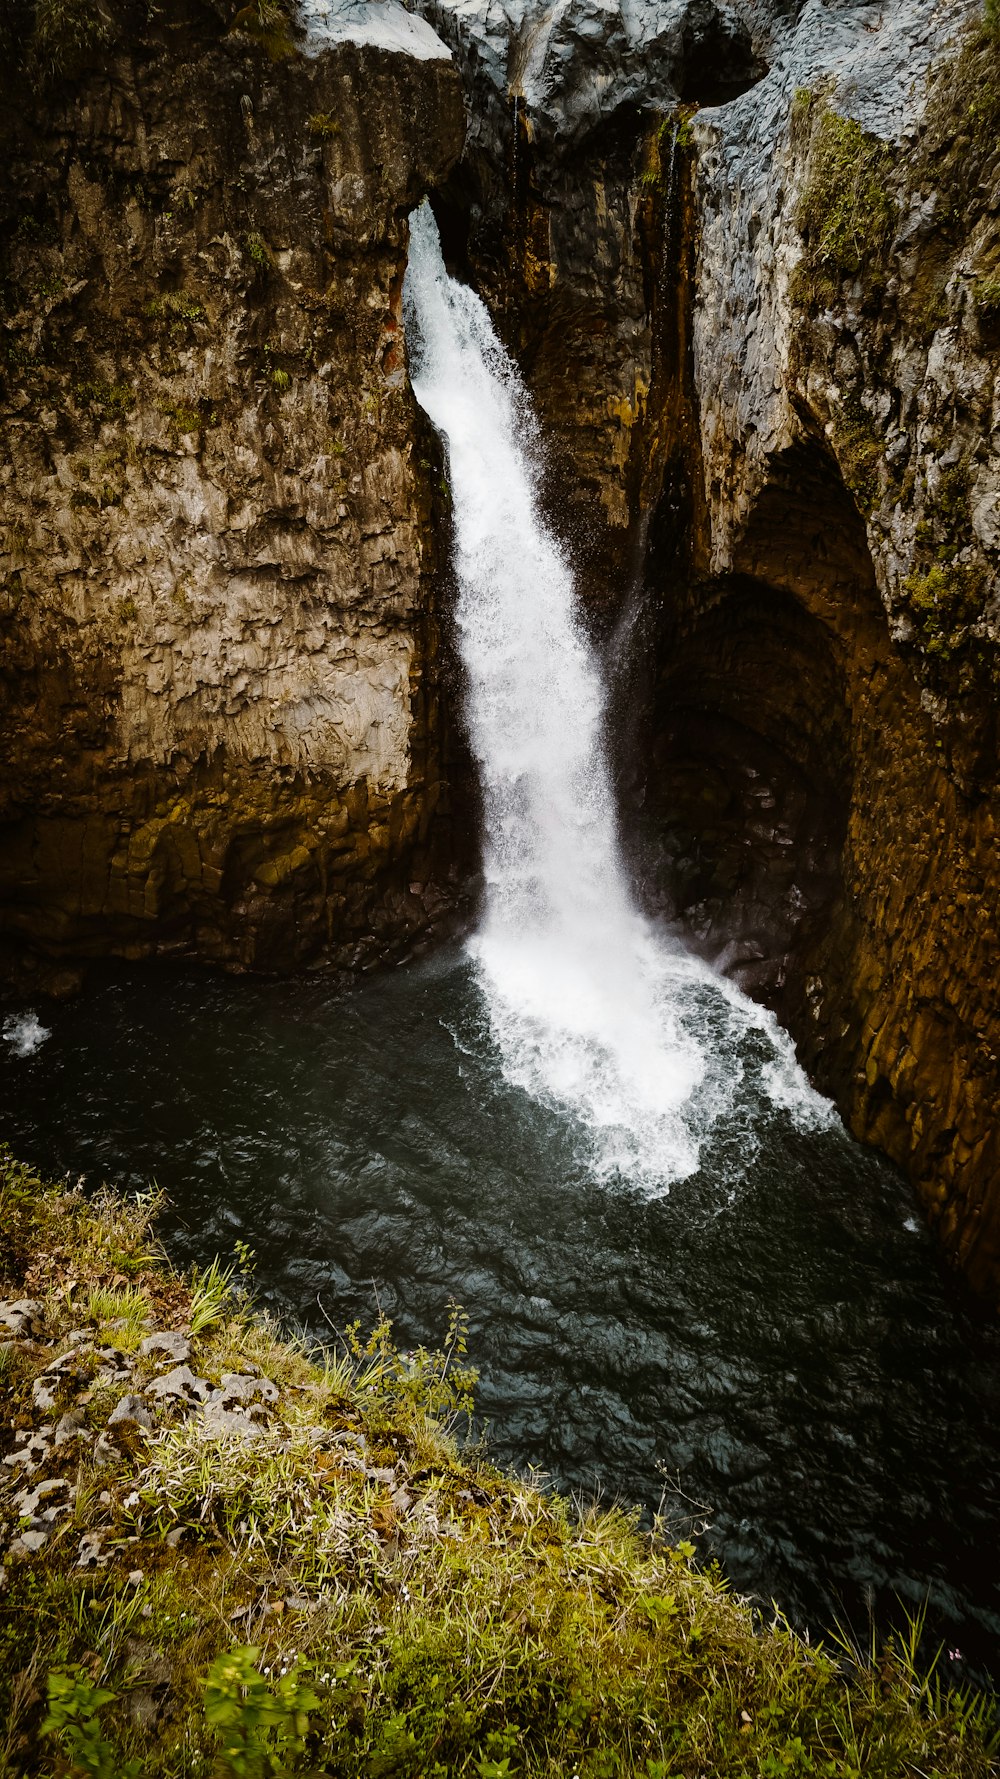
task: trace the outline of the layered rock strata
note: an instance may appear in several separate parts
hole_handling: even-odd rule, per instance
[[[0,779],[0,933],[21,968],[34,957],[50,983],[64,959],[172,951],[248,968],[285,968],[319,958],[352,962],[425,926],[441,902],[435,833],[446,801],[439,692],[440,456],[407,385],[399,313],[409,211],[460,152],[465,120],[450,53],[419,20],[383,5],[380,32],[341,25],[318,40],[259,42],[204,5],[160,10],[70,80],[5,107],[2,217],[4,283],[0,543],[4,764]]]

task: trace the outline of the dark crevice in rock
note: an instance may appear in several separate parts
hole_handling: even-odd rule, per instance
[[[682,45],[680,69],[676,77],[680,102],[714,107],[733,100],[758,83],[768,72],[766,63],[755,53],[749,31],[744,23],[728,10],[712,4],[712,0],[695,0],[685,14],[681,41]]]
[[[696,591],[688,607],[669,625],[670,639],[656,652],[660,666],[651,714],[640,867],[647,894],[659,912],[678,922],[693,947],[756,995],[778,1005],[787,979],[802,963],[839,893],[850,784],[848,718],[842,674],[832,637],[787,594],[748,579],[736,577]]]

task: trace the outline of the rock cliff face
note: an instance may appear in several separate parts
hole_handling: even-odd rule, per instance
[[[0,485],[5,763],[0,778],[0,929],[22,968],[34,957],[48,982],[64,957],[173,951],[261,969],[368,955],[427,924],[438,905],[435,817],[441,816],[439,455],[408,388],[399,324],[407,213],[460,152],[464,123],[459,86],[445,46],[399,9],[395,30],[335,32],[296,51],[230,29],[209,7],[170,7],[135,27],[72,80],[5,107],[2,231],[5,294]]]
[[[703,218],[694,327],[694,367],[707,519],[698,566],[703,606],[755,600],[765,636],[770,601],[814,626],[806,654],[762,664],[735,658],[723,706],[758,701],[758,718],[746,721],[825,794],[840,841],[840,877],[821,936],[808,937],[774,983],[807,1060],[860,1134],[906,1165],[941,1235],[977,1285],[1000,1284],[1000,1195],[997,1190],[1000,1025],[992,986],[999,961],[996,724],[1000,582],[1000,358],[996,328],[1000,242],[1000,56],[978,22],[978,9],[912,4],[878,14],[808,5],[781,68],[719,117],[697,126],[699,212]],[[686,648],[698,655],[696,618]]]
[[[132,32],[89,76],[6,124],[4,464],[0,472],[4,583],[2,931],[49,964],[87,952],[175,950],[256,969],[368,955],[428,923],[453,848],[444,765],[441,459],[408,391],[398,319],[407,209],[431,186],[448,254],[483,290],[528,376],[550,443],[549,503],[578,561],[588,608],[618,676],[636,859],[651,904],[780,1011],[855,1131],[907,1166],[948,1247],[980,1288],[1000,1287],[997,781],[996,732],[1000,517],[1000,60],[974,0],[804,0],[601,0],[540,10],[526,0],[421,0],[422,20],[382,2],[305,0],[306,52],[269,62],[254,9],[234,33],[206,3]]]
[[[979,1287],[1000,1284],[998,1104],[996,766],[1000,196],[998,56],[976,5],[826,3],[531,10],[425,0],[425,11],[457,53],[479,122],[439,201],[455,261],[467,263],[504,319],[554,443],[553,505],[582,565],[588,606],[625,674],[643,834],[636,851],[650,899],[714,959],[780,1008],[809,1064],[857,1132],[906,1165],[947,1245]]]

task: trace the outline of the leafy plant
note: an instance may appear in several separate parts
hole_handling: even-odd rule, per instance
[[[878,265],[891,240],[897,213],[889,188],[894,155],[887,144],[864,131],[856,121],[823,107],[814,126],[808,179],[796,217],[807,248],[810,265],[837,278],[853,277]],[[813,100],[797,93],[794,110],[799,119],[813,117]]]
[[[220,1775],[232,1775],[234,1779],[264,1779],[287,1771],[287,1757],[303,1754],[309,1727],[309,1713],[319,1709],[321,1700],[302,1680],[297,1666],[281,1676],[273,1688],[259,1671],[260,1647],[242,1646],[221,1654],[213,1663],[204,1682],[204,1710],[206,1723],[222,1739],[216,1770]]]
[[[200,1334],[215,1328],[223,1321],[230,1296],[234,1267],[223,1268],[217,1255],[209,1267],[203,1270],[194,1269],[192,1280],[190,1326],[192,1334]]]
[[[47,1686],[47,1714],[41,1727],[41,1734],[57,1737],[63,1752],[76,1772],[98,1779],[139,1779],[143,1768],[139,1761],[122,1762],[115,1750],[102,1736],[97,1714],[104,1706],[114,1702],[117,1695],[111,1690],[99,1687],[82,1666],[77,1665],[50,1673]]]
[[[269,267],[272,263],[273,257],[266,241],[259,231],[251,231],[245,238],[246,251],[253,264],[260,268]]]
[[[344,1335],[351,1355],[361,1363],[356,1388],[373,1397],[384,1396],[396,1402],[408,1402],[414,1409],[441,1422],[449,1432],[461,1421],[470,1422],[474,1409],[474,1391],[479,1371],[464,1363],[467,1353],[468,1317],[460,1305],[451,1305],[444,1347],[431,1351],[424,1347],[402,1352],[392,1340],[392,1321],[382,1316],[366,1342],[362,1342],[357,1321],[349,1326]]]
[[[240,7],[233,20],[232,29],[251,37],[264,49],[271,61],[276,62],[286,59],[297,52],[292,38],[288,10],[277,0],[250,0],[250,4]]]
[[[45,80],[77,75],[96,55],[113,41],[117,33],[116,22],[105,0],[36,0],[33,25],[29,46],[29,62]]]

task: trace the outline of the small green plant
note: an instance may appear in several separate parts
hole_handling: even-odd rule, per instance
[[[341,126],[339,121],[332,114],[319,112],[310,116],[307,122],[307,127],[311,135],[318,138],[330,138],[340,134]]]
[[[282,392],[288,389],[291,384],[291,376],[285,369],[275,368],[271,374],[271,381],[275,388]]]
[[[100,1687],[80,1665],[49,1674],[47,1689],[47,1715],[41,1727],[42,1735],[56,1737],[73,1773],[93,1776],[93,1779],[138,1779],[143,1767],[139,1761],[123,1762],[101,1733],[98,1714],[103,1707],[114,1702],[117,1695],[111,1690]]]
[[[106,419],[117,419],[123,417],[135,404],[135,391],[131,385],[124,383],[111,383],[88,379],[73,386],[73,396],[81,407]]]
[[[160,404],[159,410],[169,421],[174,432],[179,435],[186,435],[199,432],[204,422],[202,414],[199,409],[185,403]]]
[[[253,264],[260,268],[269,267],[272,262],[272,254],[263,236],[257,231],[252,231],[246,236],[245,241],[246,252]]]
[[[986,27],[989,32],[995,35],[1000,35],[1000,0],[985,0],[984,15]]]
[[[190,1325],[192,1334],[201,1334],[218,1327],[224,1319],[231,1294],[231,1289],[234,1267],[223,1268],[217,1256],[208,1268],[203,1270],[195,1269],[192,1278]]]
[[[149,1313],[149,1305],[145,1294],[136,1286],[126,1286],[118,1289],[101,1287],[92,1289],[87,1300],[87,1318],[101,1326],[116,1322],[123,1322],[137,1327],[144,1322]],[[127,597],[119,601],[118,612],[123,621],[130,621],[135,618],[137,611],[134,599]]]
[[[172,318],[191,322],[203,319],[204,313],[202,305],[182,292],[166,292],[152,298],[144,305],[144,314],[151,319]]]
[[[973,299],[979,319],[992,326],[1000,323],[1000,274],[989,277],[977,279],[973,289]],[[1000,0],[996,0],[999,7]]]
[[[297,52],[292,36],[288,10],[277,0],[251,0],[249,4],[240,7],[233,18],[232,29],[252,38],[264,49],[271,61],[276,62],[286,59]]]
[[[36,69],[43,80],[52,80],[76,75],[103,50],[112,43],[116,34],[115,22],[105,0],[37,0],[29,46],[29,65]]]
[[[467,1352],[468,1318],[462,1307],[452,1303],[443,1347],[432,1351],[423,1347],[403,1352],[393,1342],[391,1321],[382,1316],[365,1343],[361,1339],[357,1321],[344,1331],[348,1349],[360,1366],[356,1387],[373,1398],[383,1396],[396,1402],[409,1402],[416,1411],[441,1422],[450,1433],[461,1421],[471,1422],[478,1371],[464,1363]]]
[[[304,1753],[310,1715],[322,1702],[311,1688],[303,1683],[298,1666],[281,1676],[272,1688],[257,1667],[262,1653],[259,1647],[242,1646],[221,1654],[213,1663],[204,1681],[204,1709],[206,1724],[221,1738],[216,1773],[239,1779],[265,1779],[288,1771],[287,1759]]]
[[[951,659],[967,640],[970,627],[980,615],[984,589],[983,570],[952,563],[937,563],[925,573],[913,572],[903,580],[901,589],[918,628],[922,648],[926,654],[945,662]]]
[[[887,144],[865,132],[855,120],[844,117],[824,106],[813,129],[808,181],[799,206],[797,221],[805,242],[810,267],[838,279],[877,269],[890,243],[896,220],[896,208],[889,190],[894,155]],[[796,117],[805,119],[812,114],[812,101],[805,103],[796,95]]]
[[[884,462],[884,441],[873,420],[859,399],[855,396],[845,400],[841,414],[836,417],[834,438],[837,455],[844,478],[863,514],[870,514],[878,504],[880,495],[880,468]]]

